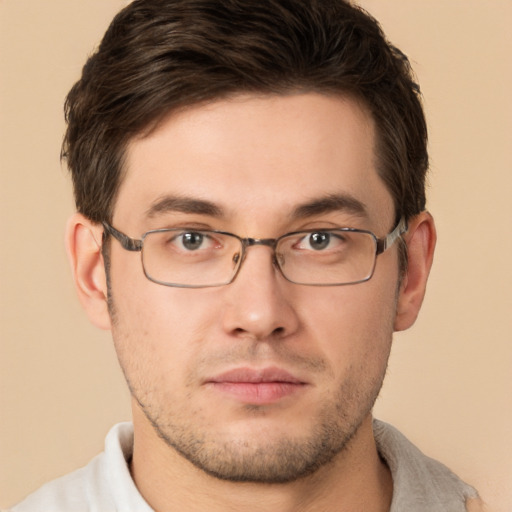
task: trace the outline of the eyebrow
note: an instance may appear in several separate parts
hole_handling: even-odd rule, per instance
[[[331,194],[312,199],[295,207],[292,211],[291,218],[301,219],[332,212],[347,212],[363,218],[368,217],[367,209],[364,203],[350,195],[344,194]],[[150,206],[146,212],[146,216],[150,218],[162,213],[176,212],[188,214],[195,214],[221,218],[225,216],[224,211],[221,207],[210,201],[184,196],[177,196],[167,195],[157,200]]]
[[[305,218],[332,212],[347,212],[363,218],[368,218],[368,212],[365,204],[351,195],[342,193],[344,194],[331,194],[313,199],[296,207],[292,213],[292,218]]]
[[[172,212],[176,212],[188,214],[194,214],[205,215],[215,217],[223,217],[225,212],[217,205],[209,201],[200,199],[183,196],[177,196],[167,195],[155,201],[146,212],[146,216],[150,218],[162,213]]]

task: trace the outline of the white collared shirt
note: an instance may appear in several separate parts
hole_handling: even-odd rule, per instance
[[[132,456],[133,442],[133,427],[131,423],[121,423],[114,426],[107,435],[105,442],[105,451],[94,458],[87,466],[51,482],[46,484],[10,510],[16,512],[153,512],[136,487],[129,470],[129,462]],[[374,419],[374,433],[380,455],[386,462],[391,471],[393,479],[393,498],[390,512],[466,512],[465,500],[478,497],[477,491],[463,482],[447,468],[438,462],[425,456],[396,429],[387,424]]]

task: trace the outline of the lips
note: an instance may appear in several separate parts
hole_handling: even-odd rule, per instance
[[[261,369],[241,368],[233,369],[207,380],[205,384],[217,392],[243,403],[259,405],[274,403],[283,399],[304,389],[307,383],[299,379],[283,369],[273,367]]]

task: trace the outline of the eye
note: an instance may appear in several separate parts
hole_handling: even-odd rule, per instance
[[[330,233],[324,232],[320,232],[318,233],[311,233],[308,238],[308,245],[314,250],[322,250],[328,247],[330,243],[331,239]]]
[[[298,241],[295,247],[298,249],[306,250],[321,251],[337,248],[343,241],[339,235],[326,231],[320,231],[316,232],[308,233]]]
[[[184,248],[191,250],[196,250],[200,248],[203,244],[204,239],[204,235],[200,233],[185,233],[181,235],[181,242]]]
[[[182,232],[173,237],[171,241],[179,250],[188,251],[194,251],[211,249],[214,245],[214,241],[210,236],[205,233],[198,232],[192,231],[187,232]]]

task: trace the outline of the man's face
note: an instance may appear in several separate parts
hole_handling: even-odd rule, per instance
[[[318,468],[342,450],[364,420],[368,419],[383,380],[390,349],[397,295],[398,269],[396,246],[379,256],[373,278],[356,285],[323,287],[292,284],[285,280],[273,264],[271,248],[263,246],[250,247],[235,282],[221,287],[192,289],[168,287],[153,283],[144,277],[139,253],[126,251],[113,239],[111,246],[110,291],[113,335],[119,359],[136,402],[136,411],[167,443],[203,470],[224,479],[274,482],[293,480]],[[374,149],[375,135],[372,119],[355,101],[314,94],[283,96],[242,96],[188,109],[170,117],[150,136],[133,139],[127,151],[126,172],[115,208],[113,226],[135,238],[152,229],[182,227],[228,231],[243,237],[274,238],[288,232],[313,228],[352,227],[372,230],[379,238],[393,229],[394,213],[392,198],[376,172]],[[361,203],[362,209],[322,207],[322,199],[335,195]]]

